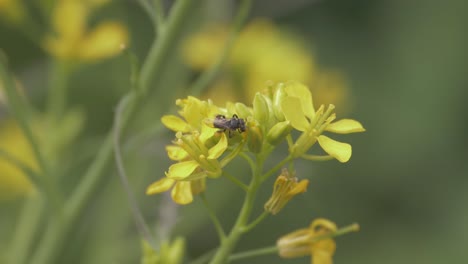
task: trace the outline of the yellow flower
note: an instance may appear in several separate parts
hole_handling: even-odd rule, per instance
[[[114,56],[120,52],[122,47],[126,45],[128,38],[126,29],[120,23],[112,22],[104,22],[97,25],[91,32],[87,28],[87,20],[92,8],[100,5],[102,1],[60,0],[56,5],[53,12],[52,23],[54,33],[45,38],[43,44],[44,48],[55,57],[65,60],[88,61],[93,61]]]
[[[171,195],[172,199],[177,203],[183,205],[191,203],[193,200],[193,196],[204,191],[206,178],[188,181],[179,181],[166,177],[165,177],[151,184],[147,189],[146,194],[151,195],[156,194],[167,191],[172,188]]]
[[[14,0],[0,0],[0,19],[4,19],[4,20],[13,24],[20,24],[23,20],[25,17],[25,10],[22,1]]]
[[[232,76],[224,76],[223,81],[217,82],[211,90],[216,92],[227,86],[241,87],[240,98],[236,98],[233,94],[231,100],[240,99],[249,102],[254,98],[255,94],[260,88],[265,86],[265,82],[269,80],[296,80],[308,83],[313,80],[316,66],[312,56],[296,37],[278,29],[271,21],[264,19],[257,19],[246,26],[237,39],[227,63]],[[219,55],[227,39],[228,28],[223,25],[215,25],[187,39],[183,48],[183,56],[187,64],[198,70],[204,70],[214,63]],[[226,85],[230,82],[234,85]]]
[[[264,207],[266,211],[267,211],[274,215],[278,213],[292,198],[298,194],[305,192],[309,183],[309,180],[302,180],[299,182],[297,177],[291,175],[287,169],[283,169],[281,175],[279,175],[274,184],[273,192],[270,198],[266,203]]]
[[[167,115],[162,117],[162,123],[170,129],[176,132],[176,139],[173,145],[166,146],[166,150],[169,158],[178,162],[171,165],[166,173],[166,177],[150,185],[147,189],[147,194],[154,194],[166,191],[172,188],[172,197],[175,202],[181,204],[187,204],[193,202],[193,196],[204,191],[206,177],[216,178],[222,174],[222,168],[228,164],[242,148],[243,144],[241,144],[228,155],[220,159],[223,154],[228,148],[228,139],[225,133],[217,133],[218,129],[208,125],[206,120],[220,113],[226,113],[229,111],[217,107],[210,101],[202,101],[194,97],[188,97],[187,99],[177,100],[176,104],[181,108],[179,112],[181,117],[173,115]]]
[[[171,244],[169,241],[163,241],[158,251],[156,251],[147,243],[144,240],[142,246],[143,251],[142,258],[142,264],[181,264],[184,258],[185,244],[185,239],[181,237],[177,237]]]
[[[3,121],[0,127],[0,148],[35,171],[39,170],[37,162],[33,154],[33,152],[29,143],[15,121],[11,120]],[[34,191],[34,188],[32,184],[24,173],[14,165],[0,157],[0,200],[15,197],[21,195],[28,194]]]
[[[332,234],[337,231],[336,224],[326,219],[316,219],[311,224],[309,228],[301,229],[288,234],[280,238],[277,242],[277,246],[279,251],[279,255],[284,258],[293,258],[311,255],[311,264],[333,264],[332,258],[336,249],[336,245],[334,240],[330,238],[320,239],[321,237]]]
[[[295,157],[309,158],[306,152],[318,141],[323,150],[331,156],[341,162],[346,162],[350,159],[352,152],[351,145],[336,141],[321,134],[325,131],[342,134],[361,132],[365,131],[362,125],[357,121],[350,119],[343,119],[333,123],[336,117],[334,113],[334,105],[330,104],[326,109],[323,104],[316,112],[312,102],[312,96],[308,88],[303,84],[296,82],[290,82],[285,84],[284,89],[288,95],[281,101],[281,108],[286,120],[290,121],[291,126],[302,133],[296,141],[290,148],[291,154]]]

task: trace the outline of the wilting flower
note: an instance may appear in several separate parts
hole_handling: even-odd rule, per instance
[[[346,162],[350,159],[352,152],[351,145],[336,141],[321,134],[325,131],[342,134],[361,132],[365,131],[362,125],[357,121],[350,119],[343,119],[333,123],[336,117],[334,113],[334,105],[330,104],[327,108],[323,105],[315,112],[312,100],[312,95],[306,86],[297,82],[289,82],[284,85],[284,89],[287,95],[281,102],[281,109],[286,120],[290,121],[291,126],[302,133],[295,143],[290,147],[290,151],[293,157],[298,157],[307,158],[306,152],[318,141],[323,150],[331,156],[341,162]]]
[[[64,60],[85,61],[93,61],[106,58],[111,57],[119,53],[122,47],[126,45],[128,38],[126,29],[120,23],[114,22],[103,22],[99,24],[93,29],[89,30],[87,25],[89,15],[94,7],[101,5],[104,1],[59,0],[54,8],[51,22],[54,32],[45,38],[43,45],[47,51],[56,57]]]
[[[287,169],[283,169],[281,175],[278,176],[274,184],[273,192],[270,198],[264,206],[265,210],[272,214],[276,214],[295,196],[306,191],[309,181],[305,179],[305,180],[298,181],[298,178],[291,174],[289,172]]]
[[[331,238],[324,238],[324,236],[332,234],[337,231],[336,224],[326,219],[316,219],[311,224],[309,228],[301,229],[288,234],[280,238],[277,242],[277,246],[279,251],[279,255],[284,258],[293,258],[311,255],[311,264],[333,264],[332,258],[336,249],[336,242]]]

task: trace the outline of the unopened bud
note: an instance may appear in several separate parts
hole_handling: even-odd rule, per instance
[[[287,135],[291,132],[292,128],[289,121],[284,121],[278,123],[273,126],[267,134],[266,138],[269,143],[274,146],[279,144],[282,140],[286,138]]]

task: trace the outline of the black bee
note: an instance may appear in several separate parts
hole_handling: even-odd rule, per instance
[[[227,118],[223,115],[216,115],[215,119],[213,121],[213,127],[221,129],[224,133],[227,129],[229,132],[229,136],[231,136],[231,131],[245,132],[246,130],[245,120],[241,118],[239,118],[235,113],[231,118]]]

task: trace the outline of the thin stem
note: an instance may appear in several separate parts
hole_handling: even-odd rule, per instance
[[[255,257],[260,256],[269,255],[278,253],[278,249],[277,246],[270,246],[272,247],[268,247],[252,250],[233,254],[227,259],[230,261],[234,261],[242,259]]]
[[[248,232],[256,226],[266,218],[269,214],[269,212],[267,211],[262,211],[264,212],[253,221],[245,227],[242,230],[242,232],[246,233]]]
[[[302,157],[301,158],[308,160],[315,161],[325,161],[332,160],[335,158],[329,155],[322,155],[324,156],[318,155],[312,155],[304,154],[300,156]]]
[[[157,33],[160,34],[162,33],[164,29],[165,17],[164,12],[164,8],[163,4],[161,0],[155,0],[153,1],[154,7],[154,12],[156,25]]]
[[[278,248],[275,244],[275,246],[266,247],[247,251],[233,254],[227,259],[230,261],[234,261],[242,259],[260,256],[274,254],[278,253]],[[359,230],[359,224],[355,223],[348,226],[341,228],[335,232],[324,235],[319,236],[312,238],[311,242],[315,242],[326,239],[337,237],[351,232],[355,232]]]
[[[207,263],[210,259],[215,253],[217,249],[218,248],[215,248],[205,253],[194,260],[189,262],[189,264],[203,264]]]
[[[9,106],[11,109],[19,125],[31,147],[34,155],[40,166],[41,172],[44,176],[40,178],[43,181],[44,191],[55,210],[55,212],[61,211],[61,201],[59,192],[55,182],[52,179],[49,168],[41,151],[38,142],[35,137],[29,124],[30,108],[21,98],[11,77],[7,70],[6,66],[0,61],[0,81],[3,81],[5,90],[8,97]]]
[[[63,116],[66,104],[67,92],[67,81],[69,74],[69,65],[63,62],[54,61],[51,67],[51,76],[50,91],[48,91],[47,113],[53,122],[52,124],[54,125],[61,121],[61,117]]]
[[[204,205],[208,212],[209,216],[211,219],[215,227],[217,233],[220,240],[220,242],[224,241],[226,237],[226,235],[220,222],[213,209],[210,207],[208,202],[204,193],[201,193],[200,196]]]
[[[211,65],[209,69],[205,70],[197,79],[190,89],[192,95],[196,96],[202,93],[216,77],[219,73],[223,65],[228,58],[237,37],[248,16],[252,4],[252,0],[243,0],[241,3],[234,20],[234,23],[229,36],[220,55],[217,59],[215,63]]]
[[[111,173],[104,173],[111,164],[113,155],[113,136],[112,131],[110,131],[99,151],[97,156],[86,172],[78,186],[67,203],[64,219],[55,222],[51,222],[32,259],[35,264],[42,264],[55,263],[58,254],[62,248],[64,240],[70,229],[76,222],[99,189],[99,183]],[[173,45],[181,35],[184,24],[188,19],[191,12],[202,1],[194,1],[182,0],[175,3],[167,24],[167,28],[161,36],[159,40],[154,42],[146,59],[139,77],[138,86],[138,94],[129,105],[128,109],[123,115],[121,121],[121,128],[124,130],[136,113],[136,107],[140,106],[145,94],[153,87],[152,82],[157,78],[164,66],[167,58],[176,45]]]
[[[155,26],[155,31],[157,27],[159,23],[158,23],[156,14],[155,13],[152,6],[151,5],[148,1],[149,0],[138,0],[138,2],[143,9],[146,13],[154,26]]]
[[[288,156],[277,164],[271,169],[267,172],[261,176],[261,180],[262,182],[269,178],[272,174],[277,172],[282,167],[287,163],[292,160],[292,157],[290,155]]]
[[[238,179],[232,175],[225,171],[223,171],[223,176],[224,176],[235,184],[241,188],[245,191],[249,191],[249,187]]]
[[[247,161],[252,171],[252,175],[254,173],[254,169],[256,165],[255,164],[251,157],[246,154],[247,153],[242,152],[241,151],[238,155],[243,158]]]
[[[259,186],[261,183],[259,180],[263,166],[263,159],[257,157],[254,174],[252,178],[249,186],[249,190],[246,194],[241,210],[237,219],[229,234],[225,240],[221,244],[218,250],[210,262],[212,264],[221,264],[226,263],[227,258],[234,249],[237,243],[243,234],[243,230],[249,220],[253,207],[256,196]]]
[[[138,205],[137,201],[133,192],[130,186],[123,162],[120,147],[120,138],[121,122],[122,114],[131,97],[134,94],[130,94],[123,97],[119,103],[117,107],[114,119],[114,152],[117,171],[124,189],[126,193],[135,223],[141,235],[155,251],[158,249],[155,240],[152,235]]]
[[[30,258],[31,247],[33,244],[38,233],[45,204],[43,198],[37,195],[34,195],[27,198],[24,202],[23,208],[11,243],[8,251],[10,263],[23,264]]]

